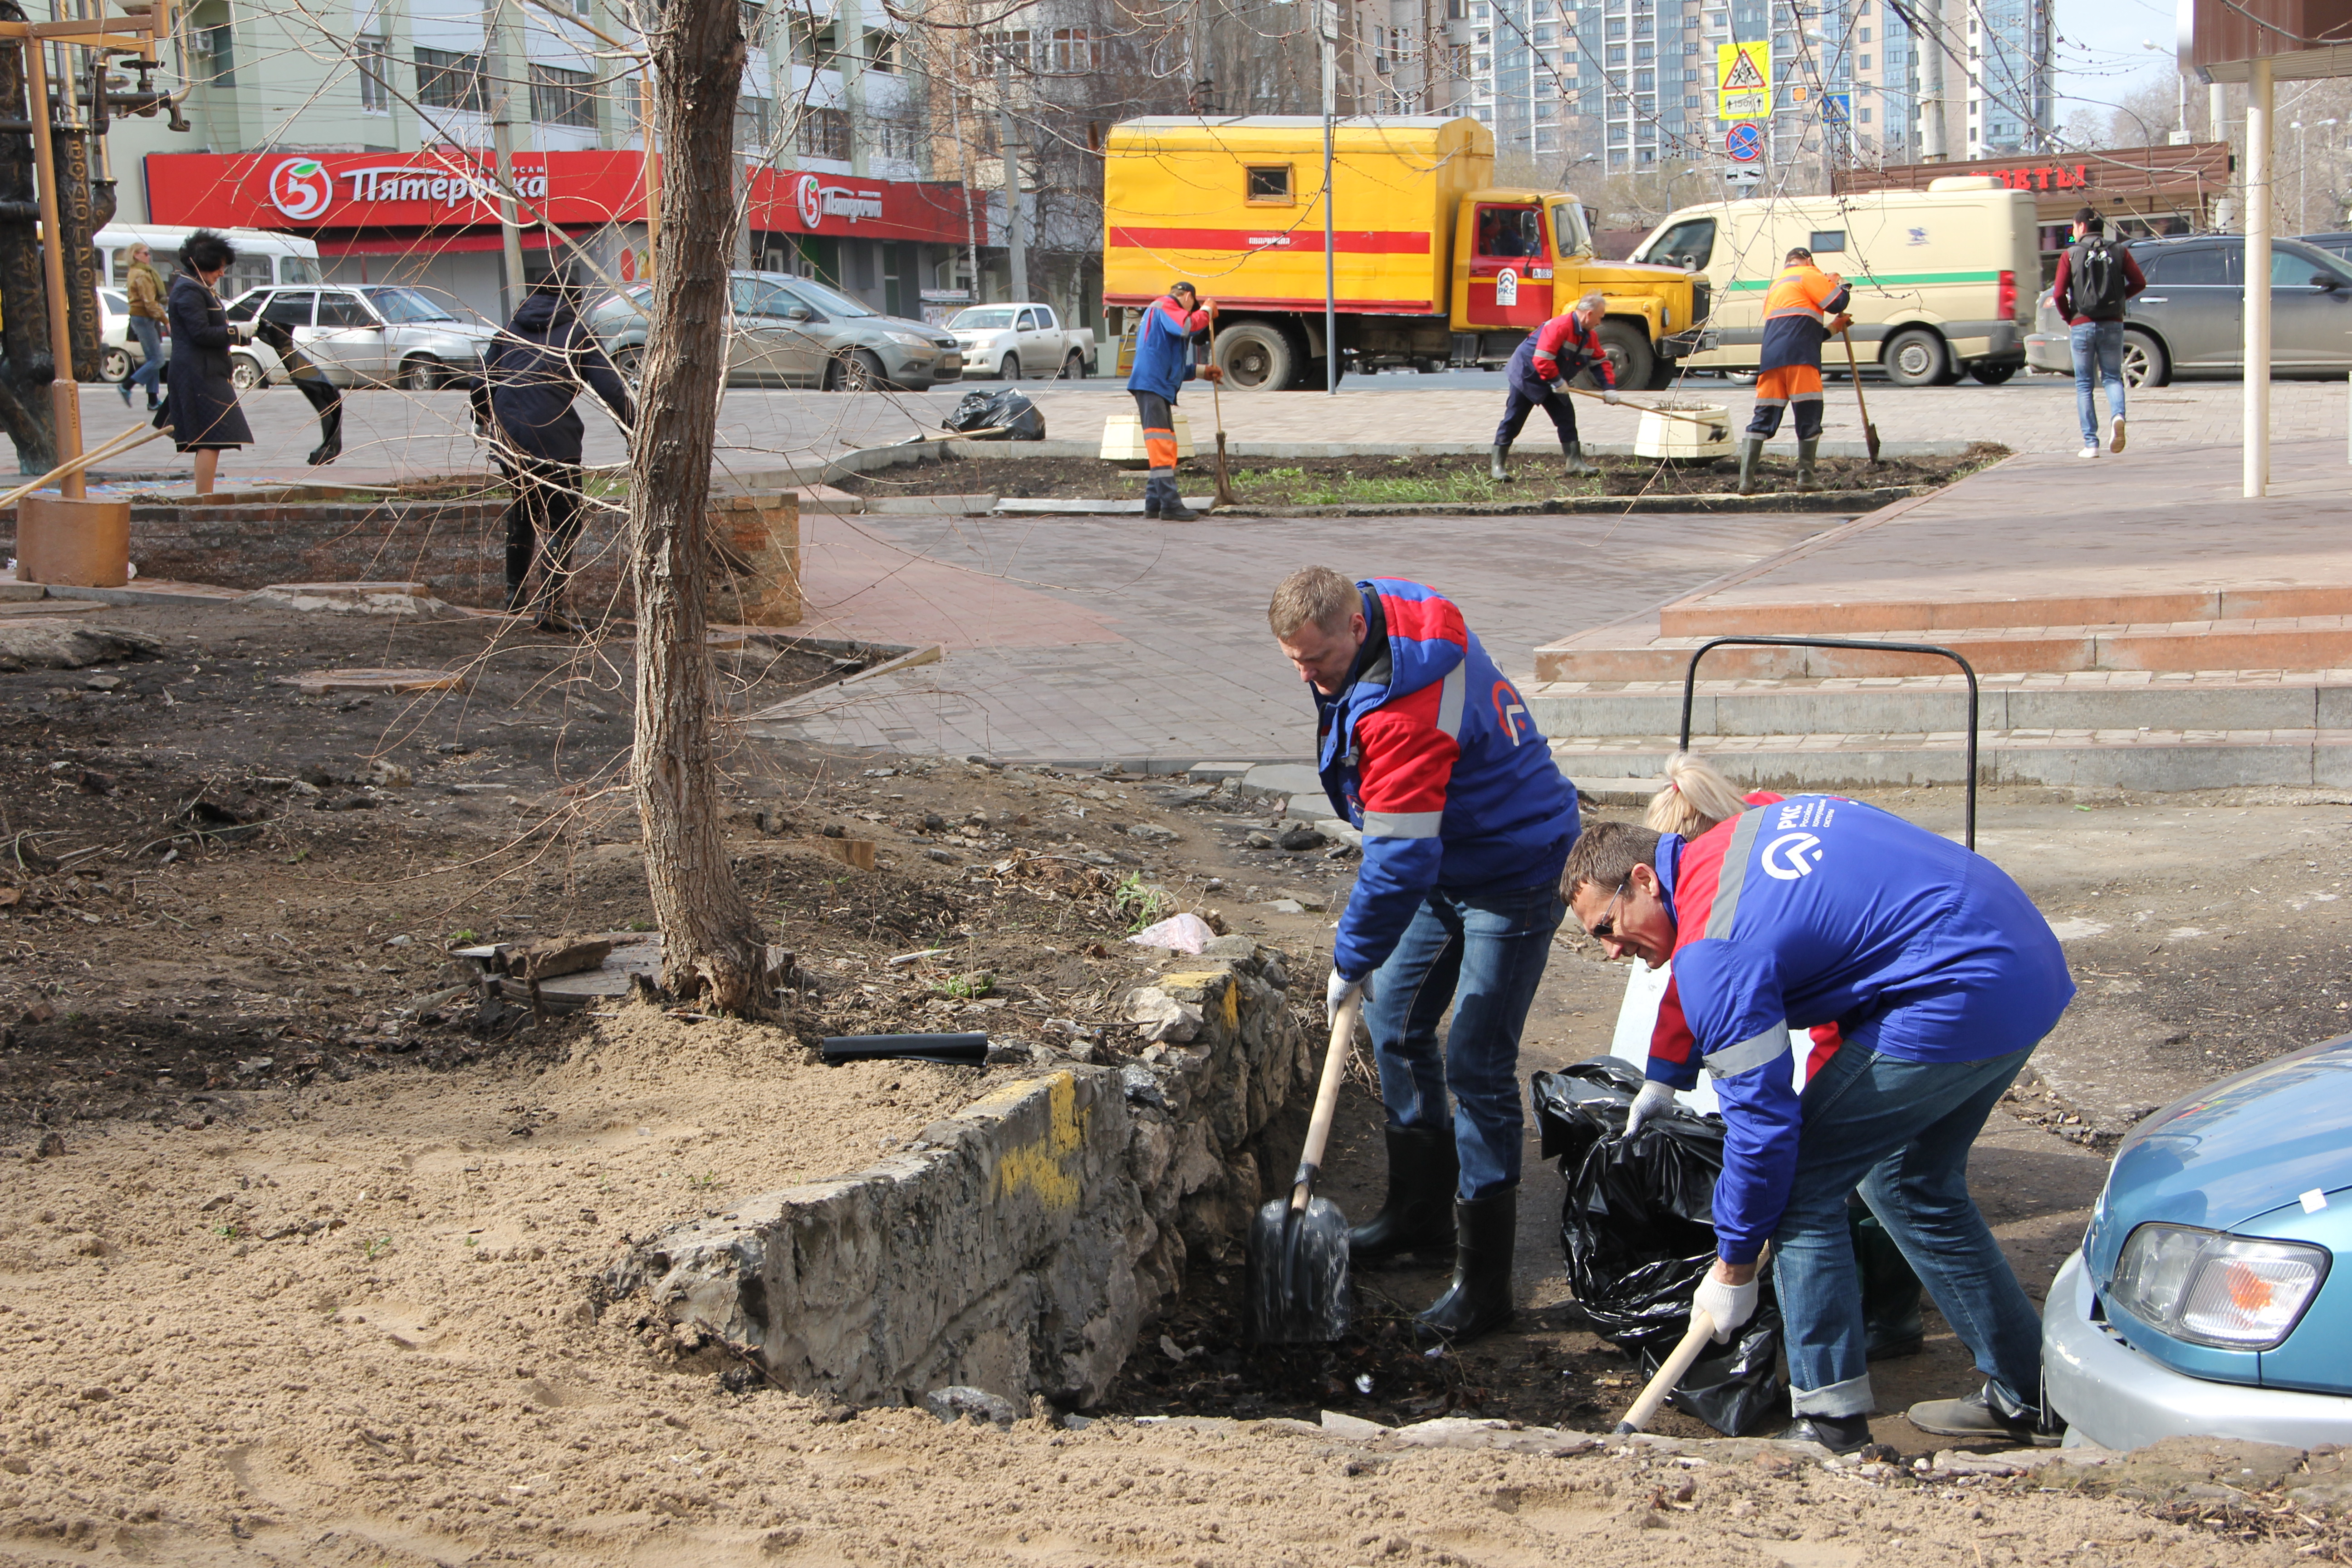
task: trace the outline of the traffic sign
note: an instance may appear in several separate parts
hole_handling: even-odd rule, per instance
[[[1727,121],[1770,112],[1772,65],[1769,44],[1762,39],[1717,45],[1717,77],[1718,118]]]
[[[1852,95],[1848,93],[1824,94],[1822,102],[1822,116],[1824,121],[1831,124],[1849,124],[1852,118]]]
[[[1741,163],[1754,163],[1763,156],[1762,132],[1756,123],[1744,121],[1732,125],[1726,136],[1726,151],[1732,160]]]

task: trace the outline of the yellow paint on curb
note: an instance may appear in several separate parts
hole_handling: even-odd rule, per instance
[[[1064,1163],[1084,1142],[1087,1121],[1076,1109],[1075,1076],[1065,1070],[1048,1078],[1048,1128],[1042,1136],[1007,1151],[999,1163],[999,1195],[1005,1198],[1025,1190],[1033,1194],[1049,1210],[1074,1207],[1080,1195],[1080,1181]]]

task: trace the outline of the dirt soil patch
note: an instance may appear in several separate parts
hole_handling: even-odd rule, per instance
[[[1738,464],[1731,458],[1688,464],[1622,458],[1595,458],[1600,475],[1576,480],[1564,476],[1559,451],[1548,436],[1515,448],[1510,481],[1493,482],[1485,456],[1365,457],[1229,460],[1234,491],[1244,506],[1357,504],[1446,504],[1531,501],[1566,496],[1660,496],[1720,493],[1735,487]],[[1079,458],[967,458],[950,454],[940,461],[900,464],[834,480],[845,492],[869,497],[978,494],[1039,499],[1139,499],[1145,473],[1121,465]],[[1888,459],[1875,466],[1859,458],[1823,458],[1819,465],[1818,484],[1828,490],[1948,484],[2008,455],[2007,447],[1979,442],[1961,457]],[[1775,454],[1759,468],[1765,491],[1795,489],[1793,460]],[[1181,465],[1181,479],[1188,490],[1207,489],[1214,481],[1211,457],[1204,454]]]

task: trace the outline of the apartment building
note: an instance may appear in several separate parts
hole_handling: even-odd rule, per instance
[[[258,226],[315,237],[331,279],[417,284],[495,318],[507,279],[494,180],[501,124],[522,206],[526,274],[547,268],[553,226],[616,280],[636,279],[646,268],[645,103],[628,22],[598,0],[573,0],[577,12],[515,0],[331,0],[327,7],[201,0],[186,11],[175,62],[186,83],[188,134],[172,132],[162,117],[117,124],[110,150],[121,196],[118,221]],[[893,313],[918,314],[921,288],[952,261],[969,229],[961,186],[932,178],[921,94],[908,77],[901,32],[871,0],[831,0],[817,8],[742,0],[749,50],[736,130],[744,167],[742,259],[822,279]]]

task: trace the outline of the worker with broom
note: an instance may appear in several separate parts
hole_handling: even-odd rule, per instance
[[[1741,445],[1738,488],[1740,494],[1753,493],[1756,468],[1765,442],[1778,432],[1784,411],[1793,410],[1799,447],[1798,489],[1806,491],[1816,489],[1815,466],[1822,423],[1822,349],[1827,337],[1843,332],[1850,323],[1851,289],[1840,277],[1818,268],[1810,249],[1801,247],[1787,251],[1783,268],[1765,296],[1764,330],[1752,416]]]
[[[1580,922],[1611,953],[1674,966],[1627,1135],[1709,1071],[1726,1124],[1725,1163],[1712,1198],[1717,1258],[1692,1301],[1723,1342],[1756,1311],[1760,1253],[1770,1244],[1776,1296],[1784,1320],[1795,1425],[1782,1436],[1851,1454],[1869,1445],[1873,1398],[1846,1200],[1857,1187],[1988,1378],[1978,1394],[1912,1405],[1911,1424],[1935,1435],[2049,1446],[2059,1436],[2042,1402],[2041,1322],[1967,1190],[1968,1154],[1988,1116],[2074,994],[2063,955],[2047,922],[2014,880],[1974,852],[1867,805],[1825,795],[1803,795],[1748,808],[1691,839],[1615,822],[1595,826],[1569,855],[1561,886]],[[1801,1097],[1793,1089],[1790,1030],[1838,1025],[1833,1055],[1816,1045]]]
[[[1597,470],[1583,458],[1573,406],[1569,395],[1569,380],[1590,367],[1601,384],[1603,402],[1618,404],[1613,369],[1597,335],[1607,309],[1603,296],[1597,290],[1585,294],[1570,310],[1545,322],[1520,343],[1507,366],[1507,403],[1491,450],[1490,477],[1496,483],[1509,480],[1508,453],[1532,411],[1540,406],[1555,425],[1565,458],[1565,472],[1571,477],[1589,476]]]
[[[1453,1254],[1451,1288],[1414,1321],[1418,1336],[1459,1342],[1507,1321],[1524,1122],[1516,1064],[1523,1026],[1562,914],[1556,879],[1580,829],[1577,798],[1517,694],[1450,601],[1421,584],[1386,578],[1355,583],[1319,565],[1295,572],[1276,587],[1267,612],[1273,634],[1315,696],[1319,773],[1332,806],[1362,832],[1363,864],[1334,937],[1328,1013],[1360,996],[1373,1043],[1386,1112],[1387,1200],[1380,1215],[1347,1236],[1350,1262],[1373,1263],[1410,1252]],[[1454,1018],[1441,1047],[1437,1027],[1450,1006]]]
[[[1145,495],[1145,517],[1187,522],[1199,515],[1185,507],[1176,479],[1178,448],[1173,425],[1173,409],[1181,384],[1199,376],[1215,383],[1223,378],[1223,370],[1213,363],[1196,368],[1192,350],[1193,338],[1212,329],[1217,308],[1214,300],[1201,300],[1193,284],[1181,279],[1144,311],[1137,334],[1129,389],[1135,400],[1145,444],[1149,469]]]

